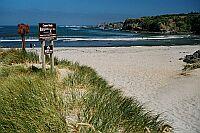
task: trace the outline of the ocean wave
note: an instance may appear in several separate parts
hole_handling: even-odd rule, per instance
[[[80,28],[70,28],[70,30],[76,31],[80,30]]]
[[[14,40],[12,39],[8,40],[10,39],[6,39],[4,40],[0,40],[0,42],[21,42],[23,40],[19,39]],[[26,39],[26,42],[36,42],[40,40],[37,39]]]
[[[63,36],[58,36],[56,37],[62,39],[65,38],[83,38],[87,36],[69,36],[65,35]]]
[[[189,35],[170,35],[164,36],[165,35],[161,36],[150,36],[153,38],[159,38],[170,39],[174,39],[183,38],[187,38],[191,36]]]
[[[57,27],[64,28],[88,28],[88,26],[80,25],[82,26],[78,25],[70,25],[62,26],[63,25]]]
[[[64,42],[69,41],[126,41],[137,40],[140,38],[63,38],[63,40]]]
[[[77,41],[132,41],[147,40],[162,40],[177,39],[185,38],[182,36],[166,36],[168,37],[162,36],[164,37],[160,36],[158,37],[142,37],[126,38],[119,37],[115,38],[63,38],[59,40],[63,40],[64,42]]]
[[[69,28],[81,28],[83,26],[75,25],[67,25],[64,27]]]
[[[69,36],[70,37],[66,36],[58,36],[57,41],[71,42],[80,41],[131,41],[148,40],[162,40],[179,39],[186,38],[186,36],[158,36],[142,37],[113,37],[105,38],[95,37],[97,38],[87,37],[88,38],[81,36],[75,36],[77,37]],[[1,39],[0,42],[21,42],[21,39]],[[38,42],[39,40],[35,38],[30,38],[25,40],[28,42]]]

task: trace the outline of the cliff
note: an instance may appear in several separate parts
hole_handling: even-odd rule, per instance
[[[200,13],[190,13],[186,14],[171,14],[156,16],[152,16],[137,18],[129,18],[124,21],[125,22],[111,23],[103,24],[98,27],[101,27],[103,29],[117,29],[125,31],[142,32],[150,32],[169,33],[175,33],[173,34],[180,33],[187,33],[200,34]]]

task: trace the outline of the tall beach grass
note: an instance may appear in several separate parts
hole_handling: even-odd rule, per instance
[[[83,133],[144,133],[147,129],[152,133],[163,132],[159,130],[164,121],[162,121],[160,115],[156,115],[147,110],[134,98],[128,98],[122,95],[121,91],[111,86],[91,68],[86,66],[82,66],[77,63],[73,63],[66,60],[56,60],[56,74],[52,75],[49,70],[45,73],[40,69],[33,67],[27,67],[24,63],[29,62],[37,63],[39,56],[33,53],[13,49],[11,50],[0,50],[0,105],[0,132],[56,132],[60,133],[64,132]],[[59,79],[59,69],[67,69],[73,72],[69,74],[63,79]]]

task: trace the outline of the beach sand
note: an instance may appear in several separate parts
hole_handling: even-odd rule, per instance
[[[104,47],[82,48],[55,48],[55,55],[60,59],[67,59],[74,62],[76,61],[83,65],[87,65],[93,68],[104,78],[112,85],[116,88],[120,89],[125,96],[134,97],[146,107],[156,113],[162,113],[162,116],[173,126],[176,133],[199,133],[200,131],[200,68],[189,72],[186,76],[180,74],[182,70],[184,63],[179,58],[183,57],[187,54],[191,54],[200,48],[200,46],[154,46],[150,47],[140,46],[134,46],[132,47]]]

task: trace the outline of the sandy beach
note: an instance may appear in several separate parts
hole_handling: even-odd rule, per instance
[[[200,131],[200,69],[193,70],[188,72],[187,76],[181,75],[182,69],[184,64],[179,58],[183,57],[187,54],[191,54],[200,48],[199,46],[157,46],[149,47],[136,46],[132,47],[105,47],[83,48],[66,47],[64,48],[55,48],[55,55],[60,59],[67,59],[74,62],[79,62],[80,64],[87,65],[93,68],[112,85],[121,90],[124,95],[137,98],[145,107],[151,110],[156,113],[162,113],[162,116],[173,126],[176,133],[199,133]]]

